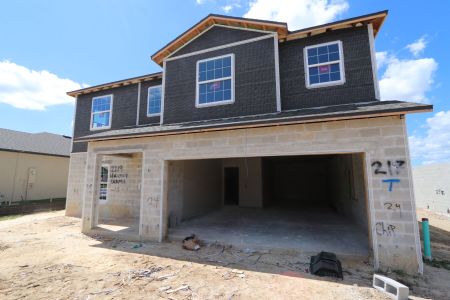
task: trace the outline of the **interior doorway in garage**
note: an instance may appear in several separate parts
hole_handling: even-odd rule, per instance
[[[364,168],[364,153],[348,154],[293,156],[252,157],[174,161],[168,162],[167,222],[168,226],[167,235],[168,239],[181,239],[193,233],[203,240],[209,242],[217,242],[242,247],[273,249],[292,249],[310,252],[327,251],[339,254],[366,257],[370,254],[367,206],[366,184]]]

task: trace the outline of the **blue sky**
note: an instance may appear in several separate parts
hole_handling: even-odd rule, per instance
[[[88,85],[93,85],[159,71],[159,67],[150,60],[150,55],[209,13],[215,13],[273,19],[287,22],[291,30],[378,11],[388,9],[389,15],[376,40],[377,57],[380,65],[379,74],[384,98],[432,103],[435,112],[409,115],[407,119],[414,164],[450,161],[450,87],[448,81],[450,74],[450,39],[447,22],[450,15],[450,2],[445,0],[428,3],[421,1],[284,0],[206,0],[150,1],[139,0],[125,1],[104,0],[74,1],[15,1],[2,1],[0,10],[0,127],[31,132],[45,131],[68,135],[72,133],[73,101],[64,95],[65,91]]]

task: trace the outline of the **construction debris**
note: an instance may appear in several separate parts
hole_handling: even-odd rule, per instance
[[[177,292],[183,290],[187,290],[191,288],[187,285],[182,285],[184,286],[181,286],[175,289],[166,290],[166,293],[169,294]]]
[[[311,257],[310,266],[310,270],[311,274],[319,276],[326,276],[337,277],[343,279],[341,263],[337,258],[335,254],[330,252],[326,252],[322,251],[317,255]]]
[[[182,242],[182,248],[187,250],[196,251],[200,249],[200,247],[199,240],[195,234],[192,234],[192,235],[185,238]]]
[[[394,299],[399,300],[407,300],[409,296],[409,288],[406,286],[390,278],[381,275],[375,274],[374,273],[373,280],[373,287],[378,290],[385,293]]]

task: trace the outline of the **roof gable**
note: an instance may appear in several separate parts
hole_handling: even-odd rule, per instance
[[[235,17],[211,14],[206,17],[183,33],[152,55],[152,60],[161,66],[164,59],[172,55],[208,30],[214,25],[220,25],[244,29],[265,31],[266,32],[277,32],[279,41],[283,41],[304,38],[312,35],[319,34],[332,30],[362,26],[372,23],[374,35],[378,33],[388,13],[388,10],[378,12],[357,17],[320,25],[294,31],[290,32],[286,23]]]
[[[244,29],[233,27],[226,26],[222,25],[213,24],[207,29],[195,38],[188,42],[184,45],[169,55],[168,57],[175,57],[181,55],[206,49],[224,45],[258,37],[265,35],[271,32]]]

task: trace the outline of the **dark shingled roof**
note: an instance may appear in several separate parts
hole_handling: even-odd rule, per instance
[[[71,138],[61,135],[54,134],[46,132],[38,133],[29,133],[5,129],[0,129],[0,151],[7,151],[31,153],[58,156],[70,156],[71,144]]]
[[[387,115],[397,115],[416,112],[430,111],[434,108],[432,105],[398,101],[372,101],[370,102],[349,104],[284,111],[277,113],[266,114],[219,119],[164,125],[138,127],[115,130],[109,130],[81,137],[75,139],[75,141],[90,141],[142,136],[161,135],[166,135],[178,133],[206,131],[209,130],[218,130],[226,128],[237,128],[266,126],[282,124],[297,123],[316,122],[329,120],[361,118],[373,117]]]

